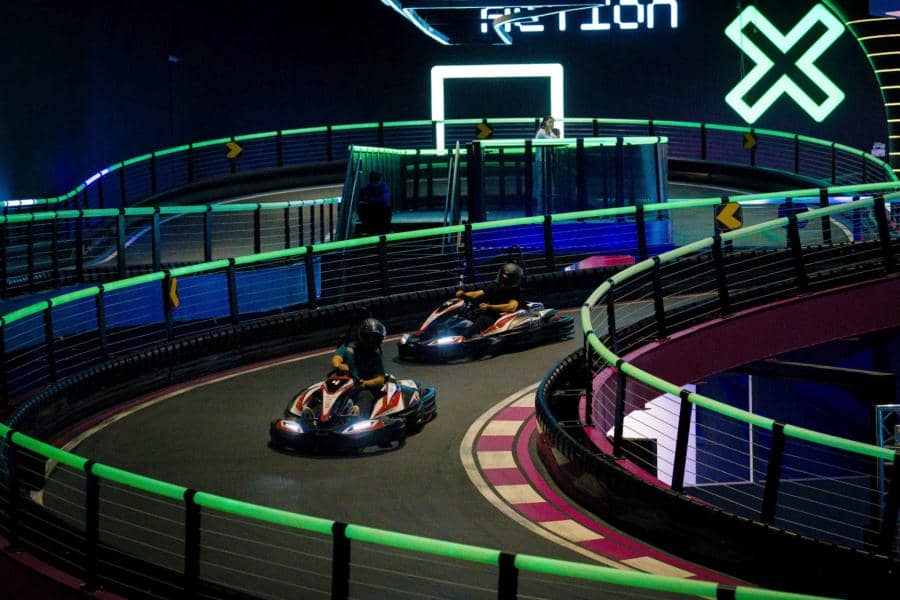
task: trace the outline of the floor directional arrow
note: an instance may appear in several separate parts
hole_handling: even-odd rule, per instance
[[[742,226],[742,208],[740,204],[731,202],[715,206],[715,226],[718,231],[730,231],[738,229]]]
[[[239,155],[240,155],[243,149],[240,145],[233,141],[230,141],[225,144],[228,149],[228,153],[226,154],[226,158],[231,159],[235,159]]]
[[[486,123],[478,123],[476,126],[476,135],[477,139],[486,139],[491,137],[493,132],[490,126]]]

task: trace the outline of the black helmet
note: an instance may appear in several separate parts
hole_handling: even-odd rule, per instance
[[[359,342],[363,345],[368,347],[377,348],[383,341],[387,334],[385,326],[379,321],[373,318],[366,318],[360,325],[357,331],[357,335]]]
[[[517,264],[510,262],[502,266],[498,272],[496,283],[502,287],[518,287],[521,285],[524,275],[522,268]]]

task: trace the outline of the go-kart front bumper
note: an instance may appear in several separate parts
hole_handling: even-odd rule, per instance
[[[299,451],[320,452],[336,452],[358,450],[371,446],[387,446],[395,442],[403,442],[406,437],[406,425],[403,419],[389,418],[373,419],[356,419],[324,428],[314,420],[304,419],[278,418],[270,424],[270,440],[273,447]]]

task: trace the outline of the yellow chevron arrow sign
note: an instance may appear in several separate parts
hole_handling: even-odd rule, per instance
[[[178,308],[180,305],[180,299],[178,294],[177,285],[177,278],[172,277],[169,284],[168,297],[170,305],[173,310]]]
[[[243,149],[240,145],[233,141],[230,141],[225,144],[228,151],[225,158],[232,159],[236,159],[241,153]]]
[[[752,150],[757,144],[757,140],[755,135],[753,132],[743,133],[743,148],[747,150]]]
[[[740,204],[735,202],[730,202],[714,206],[714,224],[717,231],[724,232],[735,230],[741,228],[743,223],[742,208]]]
[[[476,139],[486,139],[491,137],[493,132],[492,128],[485,122],[476,124]]]

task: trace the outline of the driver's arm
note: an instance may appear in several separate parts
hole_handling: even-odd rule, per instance
[[[369,379],[364,379],[360,381],[363,386],[369,388],[380,388],[384,384],[385,380],[385,376],[382,374],[373,377]]]
[[[349,366],[344,361],[343,357],[339,354],[334,354],[331,359],[331,364],[333,369],[346,372],[349,371]]]
[[[512,299],[508,302],[503,304],[496,304],[492,305],[488,304],[483,305],[488,309],[496,311],[500,313],[506,313],[513,312],[517,310],[519,304],[516,299]]]
[[[464,296],[471,300],[477,300],[483,297],[485,294],[484,290],[476,290],[468,292],[463,291],[459,289],[456,294],[458,298]]]

